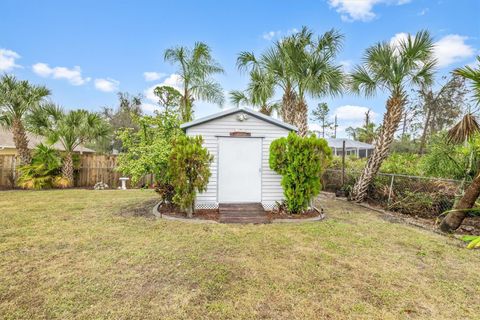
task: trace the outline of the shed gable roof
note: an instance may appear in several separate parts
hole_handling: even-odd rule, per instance
[[[188,128],[214,120],[219,118],[238,113],[242,112],[250,115],[259,119],[289,130],[298,131],[297,127],[294,126],[274,118],[248,108],[244,108],[240,107],[241,108],[232,108],[204,117],[182,124],[180,127],[185,130]]]

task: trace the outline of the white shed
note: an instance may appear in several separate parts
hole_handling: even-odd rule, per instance
[[[272,209],[278,201],[284,200],[283,191],[280,183],[281,177],[269,168],[269,148],[272,141],[278,138],[287,136],[292,131],[297,131],[296,127],[247,108],[233,108],[183,124],[181,128],[190,136],[202,136],[204,140],[204,145],[214,157],[211,167],[211,175],[206,191],[197,195],[195,207],[209,209],[218,207],[219,203],[261,203],[265,209]]]

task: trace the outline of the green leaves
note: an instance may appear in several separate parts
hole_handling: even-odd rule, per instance
[[[420,31],[415,36],[410,35],[396,43],[380,42],[368,48],[365,53],[363,64],[355,67],[349,81],[351,90],[357,93],[361,92],[368,96],[372,96],[377,89],[385,90],[395,94],[406,95],[405,91],[408,86],[413,85],[419,86],[423,85],[427,85],[431,83],[436,62],[433,56],[433,41],[430,35],[427,31]]]
[[[471,81],[474,97],[476,101],[476,104],[480,104],[480,56],[476,56],[478,57],[476,58],[478,63],[477,68],[474,69],[473,67],[467,66],[455,70],[454,73],[463,77]]]
[[[313,135],[309,137],[300,137],[295,133],[291,132],[288,136],[273,141],[270,146],[270,156],[269,160],[270,168],[282,176],[282,186],[284,190],[285,202],[288,211],[292,213],[300,213],[308,208],[313,197],[317,195],[321,189],[320,177],[323,171],[330,161],[332,157],[332,152],[327,143],[326,140],[317,138]]]
[[[194,209],[194,202],[197,192],[202,192],[206,190],[209,179],[211,175],[210,169],[210,165],[213,160],[213,156],[209,153],[207,149],[202,146],[203,140],[201,136],[191,137],[184,135],[180,135],[175,140],[172,151],[169,158],[168,167],[168,175],[174,188],[175,193],[173,200],[179,207],[186,210],[190,216]]]
[[[480,248],[480,236],[473,236],[467,235],[469,236],[464,236],[460,239],[466,242],[469,242],[468,246],[467,244],[467,249],[469,249]]]
[[[213,80],[211,76],[224,72],[224,70],[212,56],[210,48],[205,43],[197,42],[192,49],[183,46],[171,48],[166,50],[164,56],[165,60],[173,64],[177,64],[179,68],[178,72],[182,80],[183,89],[183,93],[180,105],[181,121],[186,122],[193,120],[193,104],[194,100],[202,100],[208,102],[216,103],[220,105],[224,104],[224,98],[223,91],[219,83]]]

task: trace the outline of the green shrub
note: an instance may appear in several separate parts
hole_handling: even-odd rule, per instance
[[[59,153],[51,147],[41,144],[39,144],[33,152],[31,164],[24,165],[19,168],[19,174],[18,185],[23,188],[30,189],[42,189],[51,188],[62,184],[61,173],[62,162]]]
[[[210,169],[210,165],[213,160],[213,156],[209,153],[207,149],[202,146],[203,141],[202,136],[192,137],[180,135],[174,142],[172,151],[170,155],[168,166],[168,176],[174,188],[173,202],[186,211],[190,218],[194,210],[194,204],[196,193],[205,191],[211,174]]]
[[[178,117],[175,113],[165,112],[151,116],[135,117],[134,122],[140,128],[136,133],[130,128],[119,130],[118,136],[122,144],[123,151],[118,157],[118,166],[117,170],[130,177],[134,184],[147,174],[154,174],[157,186],[162,186],[161,190],[167,190],[170,183],[166,174],[173,141],[178,135],[182,134]],[[171,201],[166,194],[160,194],[163,201]]]
[[[301,137],[292,132],[286,137],[275,140],[271,143],[269,163],[272,170],[282,175],[282,179],[281,183],[284,191],[286,208],[290,213],[301,213],[310,205],[313,198],[320,192],[321,188],[320,178],[324,169],[330,161],[332,157],[332,152],[325,139],[319,139],[313,135],[309,137]]]

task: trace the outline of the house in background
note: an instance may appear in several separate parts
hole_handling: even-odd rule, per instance
[[[372,154],[374,149],[374,145],[362,142],[349,139],[337,138],[326,138],[329,146],[332,150],[333,154],[337,156],[341,156],[343,152],[343,143],[345,140],[345,151],[346,155],[355,155],[360,158],[364,158],[368,157]]]
[[[281,137],[285,137],[292,131],[297,131],[296,127],[247,108],[233,108],[180,125],[188,136],[203,136],[204,145],[214,158],[211,167],[211,176],[205,192],[197,194],[195,203],[196,209],[205,209],[218,208],[219,204],[244,203],[261,203],[264,209],[270,210],[284,199],[283,189],[281,185],[281,176],[269,168],[269,149],[272,141]]]
[[[8,130],[4,128],[0,127],[0,155],[17,155],[18,152],[15,146],[13,139],[13,134]],[[39,143],[47,144],[46,138],[42,136],[35,135],[27,132],[27,137],[29,141],[28,145],[29,149],[34,149]],[[90,154],[96,152],[93,150],[82,146],[75,148],[75,151],[81,154],[86,153]],[[65,151],[64,147],[58,142],[52,145],[53,148],[59,151]]]

